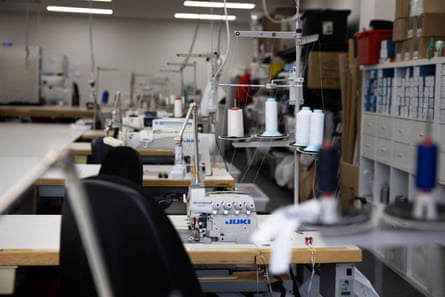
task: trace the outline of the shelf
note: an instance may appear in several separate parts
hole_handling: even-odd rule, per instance
[[[436,58],[428,59],[424,59],[405,61],[395,62],[383,64],[369,65],[362,65],[360,68],[365,71],[367,70],[384,69],[410,67],[436,64],[445,63],[445,57],[434,57]]]

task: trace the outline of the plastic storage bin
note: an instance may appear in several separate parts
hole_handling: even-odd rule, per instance
[[[370,65],[379,63],[380,51],[380,45],[382,40],[392,40],[392,30],[366,30],[368,31],[356,32],[355,36],[357,40],[357,60],[358,64],[363,65]]]

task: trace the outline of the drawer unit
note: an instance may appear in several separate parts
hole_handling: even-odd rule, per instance
[[[376,136],[379,137],[387,139],[392,139],[392,118],[382,117],[377,117],[376,120]]]
[[[362,116],[363,118],[363,133],[364,135],[368,135],[375,136],[376,134],[376,116],[367,114],[363,114]]]
[[[394,141],[407,144],[411,144],[411,139],[412,135],[411,128],[411,122],[407,120],[397,119],[394,120],[393,139]]]
[[[414,161],[411,146],[407,144],[393,143],[392,158],[392,166],[406,171],[410,171],[411,168],[414,163]]]
[[[438,173],[438,178],[443,182],[445,182],[445,153],[440,153],[440,157],[438,167],[439,168]]]
[[[376,138],[375,157],[375,159],[384,163],[385,164],[390,164],[391,162],[391,143],[389,140],[378,138]]]
[[[439,142],[440,150],[441,152],[445,152],[445,126],[444,124],[440,124],[438,129],[439,129],[436,135],[438,135],[436,141]],[[444,164],[445,166],[445,163],[441,163]]]
[[[362,153],[363,155],[364,156],[371,159],[374,159],[375,157],[376,138],[372,136],[367,135],[363,135]]]
[[[415,145],[423,141],[425,137],[427,134],[427,129],[426,131],[427,125],[427,123],[423,122],[413,122],[411,128],[412,126],[412,143]]]

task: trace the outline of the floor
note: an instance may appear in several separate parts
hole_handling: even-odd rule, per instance
[[[273,177],[274,168],[277,160],[270,161],[270,152],[261,150],[255,151],[250,149],[246,153],[246,149],[239,148],[233,149],[230,148],[224,151],[224,156],[227,161],[232,163],[240,172],[239,182],[250,183],[255,183],[271,199],[267,207],[267,212],[271,212],[279,207],[291,204],[294,196],[293,189],[278,186]],[[357,268],[370,280],[374,287],[381,297],[393,297],[397,296],[410,297],[421,297],[425,296],[418,291],[412,286],[392,270],[380,261],[369,251],[365,249],[363,251],[363,261],[357,264]]]

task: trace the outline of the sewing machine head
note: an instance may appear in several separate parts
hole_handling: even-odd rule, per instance
[[[187,212],[192,235],[190,240],[198,242],[225,242],[248,243],[250,236],[257,228],[257,216],[253,198],[249,194],[234,192],[218,192],[206,193],[205,188],[199,187],[191,187],[189,193],[189,200],[187,206]]]

